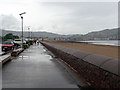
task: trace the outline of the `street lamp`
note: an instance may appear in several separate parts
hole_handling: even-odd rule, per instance
[[[28,26],[28,40],[30,40],[30,26]]]
[[[32,39],[32,30],[31,32],[31,41]]]
[[[21,15],[26,14],[26,12],[22,12],[24,13],[19,14],[21,18],[22,25],[21,29],[22,27],[22,49],[23,47],[23,16]]]

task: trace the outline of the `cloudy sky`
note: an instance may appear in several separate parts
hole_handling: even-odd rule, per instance
[[[48,0],[39,0],[1,0],[0,3],[0,28],[3,29],[16,30],[20,30],[20,22],[21,20],[19,14],[23,12],[26,12],[26,14],[22,16],[24,16],[24,29],[26,30],[29,25],[33,31],[44,31],[57,33],[62,34],[84,34],[93,31],[97,31],[105,29],[109,29],[118,27],[118,5],[117,0],[112,0],[109,3],[110,0],[106,0],[106,2],[94,2],[100,0],[92,0],[88,2],[84,2],[76,0],[73,3],[73,0],[69,0],[69,2],[65,2],[66,0],[63,2],[64,1],[50,0],[48,3]],[[112,1],[117,1],[115,2]]]

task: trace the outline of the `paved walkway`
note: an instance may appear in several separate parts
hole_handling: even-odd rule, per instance
[[[71,76],[56,60],[51,57],[43,47],[42,45],[36,46],[35,44],[28,49],[26,50],[22,53],[15,59],[14,59],[10,62],[6,64],[3,68],[2,75],[3,80],[2,82],[3,88],[78,88],[75,82]]]

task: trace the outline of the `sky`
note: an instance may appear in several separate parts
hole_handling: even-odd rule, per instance
[[[118,0],[104,0],[104,2],[103,2],[99,0],[89,0],[89,3],[88,0],[79,0],[69,0],[69,3],[68,0],[44,0],[1,0],[0,3],[0,29],[4,29],[13,30],[18,31],[16,30],[21,30],[21,19],[19,15],[20,13],[25,12],[27,13],[23,15],[24,19],[24,30],[27,30],[27,27],[30,27],[31,31],[43,31],[56,33],[61,34],[85,34],[89,32],[95,31],[99,31],[104,29],[108,29],[117,28],[118,26]]]

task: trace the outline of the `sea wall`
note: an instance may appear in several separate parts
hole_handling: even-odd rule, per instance
[[[91,53],[78,50],[73,49],[71,48],[60,46],[46,42],[41,42],[41,44],[47,48],[49,50],[56,56],[60,58],[69,65],[76,70],[78,74],[82,76],[86,81],[90,83],[92,87],[99,88],[120,88],[120,76],[118,70],[118,59],[114,59],[110,57],[99,55]]]

